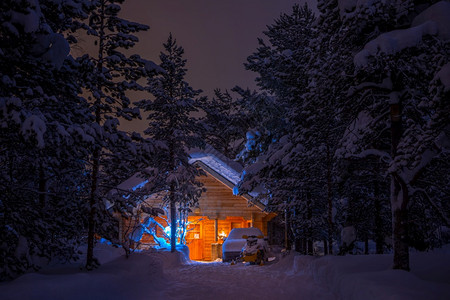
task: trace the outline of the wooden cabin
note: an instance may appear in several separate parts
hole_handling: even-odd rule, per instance
[[[207,176],[201,176],[197,178],[206,190],[199,200],[198,207],[193,208],[188,217],[188,232],[186,236],[186,243],[190,251],[190,259],[195,260],[211,261],[221,257],[221,244],[233,228],[250,227],[258,227],[266,236],[268,232],[268,223],[276,214],[264,212],[265,205],[255,200],[249,195],[234,195],[233,190],[242,169],[240,165],[226,158],[212,148],[207,148],[205,152],[197,152],[191,156],[190,163],[194,164],[204,170]],[[144,202],[154,207],[162,207],[161,195],[152,195]],[[150,245],[154,243],[152,235],[144,234],[141,240],[141,245]],[[156,220],[167,225],[166,216],[159,216]]]

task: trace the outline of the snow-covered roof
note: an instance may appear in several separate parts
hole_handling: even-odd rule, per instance
[[[207,144],[204,148],[194,148],[189,151],[189,163],[192,164],[199,163],[200,167],[233,190],[233,194],[237,194],[234,190],[236,185],[238,184],[241,179],[241,175],[243,168],[241,164],[235,161],[230,159],[215,149],[211,146]],[[134,191],[144,187],[149,182],[145,177],[143,172],[138,172],[117,186],[117,188],[112,190],[111,193],[115,193],[118,191]],[[251,198],[256,198],[263,190],[262,188],[258,187],[252,191],[242,196],[253,204],[261,209],[264,209],[266,203],[261,202],[261,200],[256,201]],[[150,167],[145,171],[151,171]],[[110,203],[108,207],[113,206]]]
[[[243,167],[239,163],[228,158],[208,144],[204,149],[192,149],[190,152],[190,156],[189,163],[201,162],[220,175],[235,185],[240,181],[241,174]]]
[[[228,158],[208,144],[204,149],[196,148],[190,150],[189,153],[190,158],[188,163],[193,164],[197,162],[201,162],[209,168],[227,180],[232,184],[235,185],[239,182],[241,173],[244,168],[239,163]],[[135,190],[141,188],[148,182],[142,172],[138,172],[128,179],[117,186],[117,189],[122,190]]]

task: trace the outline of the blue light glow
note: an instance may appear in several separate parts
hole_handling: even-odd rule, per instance
[[[141,188],[147,184],[148,182],[148,180],[146,180],[142,182],[132,188],[133,192],[134,191],[137,189]]]
[[[234,186],[233,189],[233,195],[237,196],[238,194],[239,196],[239,188],[236,186]]]
[[[171,226],[170,225],[164,228],[165,235],[166,234],[168,236],[170,236],[171,232]]]

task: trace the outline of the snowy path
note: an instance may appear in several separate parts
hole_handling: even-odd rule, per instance
[[[313,282],[312,278],[279,270],[276,264],[264,266],[251,266],[242,264],[232,265],[219,263],[193,263],[193,264],[166,270],[166,277],[170,282],[170,286],[161,296],[166,299],[242,299],[336,299],[333,295]]]
[[[269,265],[261,266],[253,266],[241,264],[233,265],[218,262],[212,263],[202,263],[189,261],[181,252],[173,253],[166,251],[135,253],[128,258],[123,257],[123,250],[99,245],[95,250],[102,263],[100,268],[90,272],[80,269],[82,262],[66,265],[57,264],[46,268],[38,272],[26,274],[10,282],[0,282],[0,300],[7,300],[107,300],[124,299],[143,300],[208,299],[253,300],[277,299],[315,300],[342,299],[365,300],[391,299],[400,300],[450,300],[450,251],[411,254],[412,272],[407,272],[391,269],[392,255],[368,255],[313,257],[290,254]]]
[[[186,260],[181,253],[161,252],[163,253],[135,254],[127,259],[123,256],[111,257],[98,269],[91,272],[80,270],[78,265],[52,267],[37,273],[26,274],[13,281],[0,284],[0,300],[7,300],[54,300],[74,300],[131,299],[136,300],[153,299],[211,299],[215,300],[228,299],[235,300],[250,299],[306,299],[337,299],[325,288],[316,284],[313,279],[298,272],[294,273],[292,267],[294,257],[288,257],[274,264],[262,266],[241,264],[233,265],[219,262],[209,263],[203,263]]]

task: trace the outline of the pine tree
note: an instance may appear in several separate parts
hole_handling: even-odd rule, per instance
[[[260,39],[260,47],[249,58],[245,67],[258,73],[257,81],[259,86],[266,91],[274,95],[273,100],[274,104],[269,111],[271,118],[264,117],[265,122],[260,124],[259,132],[267,131],[267,138],[257,141],[259,147],[256,160],[246,168],[246,175],[239,189],[244,190],[253,188],[259,184],[264,186],[269,194],[269,209],[276,211],[284,211],[291,215],[290,222],[294,238],[299,244],[302,239],[309,247],[308,253],[312,253],[312,239],[322,240],[324,234],[323,209],[320,199],[326,198],[319,192],[324,184],[320,174],[324,167],[319,164],[324,160],[318,156],[322,150],[317,151],[317,142],[311,135],[317,127],[312,128],[317,103],[305,97],[309,87],[309,74],[307,70],[311,61],[314,57],[310,43],[315,35],[314,23],[316,18],[306,5],[302,7],[295,5],[291,14],[282,14],[264,33],[269,39],[270,44],[266,45],[264,41]],[[319,120],[324,122],[322,115]]]
[[[139,40],[134,34],[140,31],[147,30],[148,26],[125,20],[120,18],[119,14],[123,0],[101,0],[92,2],[89,8],[89,23],[85,25],[88,35],[93,37],[97,52],[95,56],[85,55],[77,60],[83,69],[83,87],[90,94],[89,98],[94,117],[91,129],[94,136],[90,159],[91,164],[90,169],[91,183],[90,188],[88,222],[88,246],[86,268],[91,269],[97,264],[93,255],[94,241],[94,234],[99,231],[107,232],[106,228],[114,228],[114,220],[106,208],[104,198],[113,187],[121,182],[111,179],[127,178],[143,167],[145,163],[141,156],[136,156],[136,141],[131,141],[129,135],[119,130],[119,120],[130,120],[140,117],[138,108],[131,106],[127,91],[144,91],[143,87],[139,84],[139,80],[153,75],[156,71],[156,67],[153,63],[142,58],[138,55],[127,56],[124,52],[133,47]],[[117,159],[128,162],[130,167],[125,169],[119,168],[115,171],[125,171],[113,177],[104,171],[114,168],[108,164],[118,161]],[[125,145],[124,149],[117,149],[118,144]],[[100,222],[100,218],[105,221],[105,217],[112,222]],[[116,161],[110,157],[117,157]]]
[[[205,113],[206,115],[203,121],[205,128],[204,132],[205,137],[205,141],[215,149],[229,158],[235,158],[241,149],[242,151],[243,137],[247,129],[247,121],[243,122],[242,113],[239,109],[239,105],[238,100],[233,98],[227,90],[225,93],[217,89],[215,92],[215,96],[211,99],[206,99],[201,108]]]
[[[184,79],[187,71],[185,67],[187,61],[183,58],[184,50],[170,34],[167,41],[164,45],[164,51],[160,55],[160,68],[164,71],[159,76],[149,81],[148,90],[153,96],[155,100],[143,100],[138,103],[139,107],[148,113],[149,126],[144,133],[156,143],[158,159],[157,173],[159,178],[157,182],[162,182],[158,189],[168,192],[165,198],[170,207],[171,247],[172,252],[176,250],[177,215],[184,213],[197,202],[202,192],[201,185],[195,178],[202,173],[198,169],[189,163],[189,150],[203,145],[199,133],[201,127],[196,119],[192,114],[198,111],[198,105],[203,102],[198,100],[201,91],[193,89]],[[177,204],[179,208],[179,214],[177,214]]]
[[[412,0],[399,3],[382,4],[378,3],[356,8],[365,14],[356,15],[350,24],[361,24],[360,15],[363,19],[381,21],[377,16],[388,16],[388,26],[379,27],[386,32],[377,32],[374,36],[362,35],[361,45],[354,61],[357,67],[356,82],[348,94],[359,103],[356,120],[364,118],[363,126],[355,129],[358,133],[351,143],[347,140],[346,145],[354,144],[346,150],[348,156],[354,155],[362,158],[371,155],[379,156],[388,163],[388,173],[391,178],[391,201],[394,248],[394,268],[409,270],[408,219],[409,209],[416,185],[425,172],[428,166],[447,152],[441,141],[449,138],[444,129],[448,123],[441,114],[448,110],[441,95],[435,91],[443,88],[429,89],[441,83],[434,77],[448,60],[448,39],[428,35],[426,28],[415,43],[402,47],[385,48],[383,38],[395,35],[394,39],[401,42],[405,35],[411,33],[409,28],[413,26],[426,26],[417,19],[412,19],[418,13],[417,9],[427,7],[416,5]],[[389,134],[390,141],[387,148],[385,142],[381,143],[379,137],[385,136]],[[365,18],[367,14],[373,14],[376,18]],[[367,143],[375,138],[378,143]],[[444,3],[435,5],[448,5]]]
[[[66,27],[52,22],[49,10],[44,5],[34,1],[4,1],[0,4],[2,13],[0,61],[2,66],[0,88],[1,126],[1,149],[0,162],[1,166],[0,231],[2,237],[0,279],[8,279],[28,270],[40,268],[40,262],[35,258],[44,258],[48,261],[54,258],[72,259],[77,257],[76,249],[82,237],[81,233],[85,225],[84,205],[80,200],[83,194],[79,187],[83,184],[85,166],[83,162],[85,158],[84,143],[77,133],[83,132],[85,123],[90,121],[87,102],[77,95],[81,92],[76,84],[78,75],[76,65],[69,55],[69,44],[62,34]],[[68,25],[73,24],[75,19],[83,17],[81,13],[68,10],[59,15],[60,22]],[[74,30],[78,27],[73,25]]]

